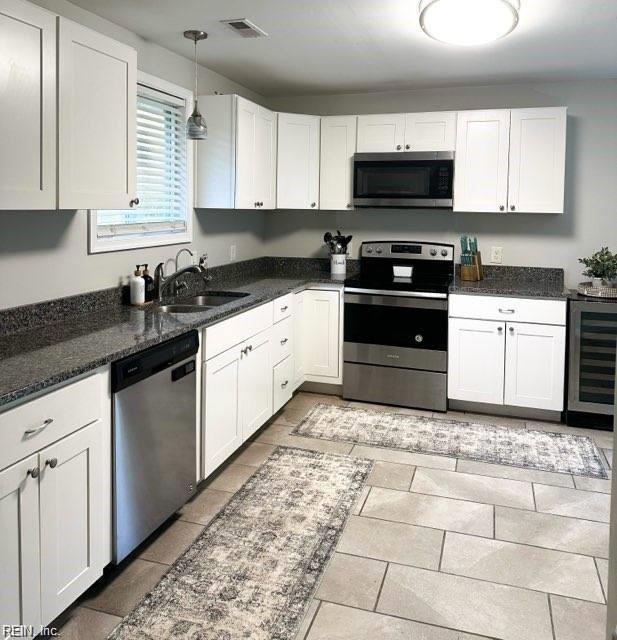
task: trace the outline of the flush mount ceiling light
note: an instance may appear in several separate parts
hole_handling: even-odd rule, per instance
[[[194,94],[194,108],[190,116],[187,121],[186,128],[186,134],[188,139],[193,140],[202,140],[207,138],[207,128],[205,119],[199,111],[197,98],[198,92],[198,78],[197,55],[197,43],[202,40],[208,37],[206,32],[199,30],[188,30],[184,32],[184,37],[194,42],[194,81],[195,85]]]
[[[467,46],[484,44],[502,38],[513,30],[518,23],[519,7],[519,0],[422,0],[419,7],[420,13],[420,25],[427,35],[437,40],[452,44]]]

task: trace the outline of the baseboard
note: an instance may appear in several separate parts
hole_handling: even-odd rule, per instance
[[[562,422],[562,412],[556,411],[519,407],[507,405],[498,405],[458,400],[448,400],[448,409],[462,411],[488,414],[527,419],[558,422]]]
[[[343,389],[342,384],[333,384],[307,381],[302,384],[297,391],[303,391],[328,395],[333,395],[342,396],[342,391]]]

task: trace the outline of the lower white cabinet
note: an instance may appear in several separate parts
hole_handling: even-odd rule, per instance
[[[305,353],[306,352],[304,334],[305,320],[304,316],[306,291],[302,291],[295,294],[293,298],[293,364],[294,368],[293,379],[293,390],[297,389],[304,381],[306,372],[305,365],[306,358]]]
[[[293,377],[294,369],[293,356],[288,356],[287,358],[276,365],[273,370],[273,414],[280,409],[291,399],[293,391]]]
[[[330,290],[310,289],[304,292],[304,330],[303,334],[306,380],[320,382],[335,382],[340,379],[341,368],[341,324],[340,319],[341,303],[339,290]]]
[[[244,345],[240,363],[239,398],[242,426],[242,436],[243,442],[248,438],[272,416],[272,386],[271,331],[267,330],[248,340]]]

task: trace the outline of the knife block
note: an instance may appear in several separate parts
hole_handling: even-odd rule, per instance
[[[460,269],[460,277],[461,281],[479,281],[483,279],[483,273],[481,257],[481,253],[478,251],[473,257],[473,265],[465,265],[461,264]]]

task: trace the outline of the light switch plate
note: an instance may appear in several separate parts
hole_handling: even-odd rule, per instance
[[[231,262],[235,261],[237,256],[236,245],[231,245],[230,248],[230,260]]]
[[[491,251],[490,262],[494,264],[502,264],[503,258],[503,247],[492,246]]]

